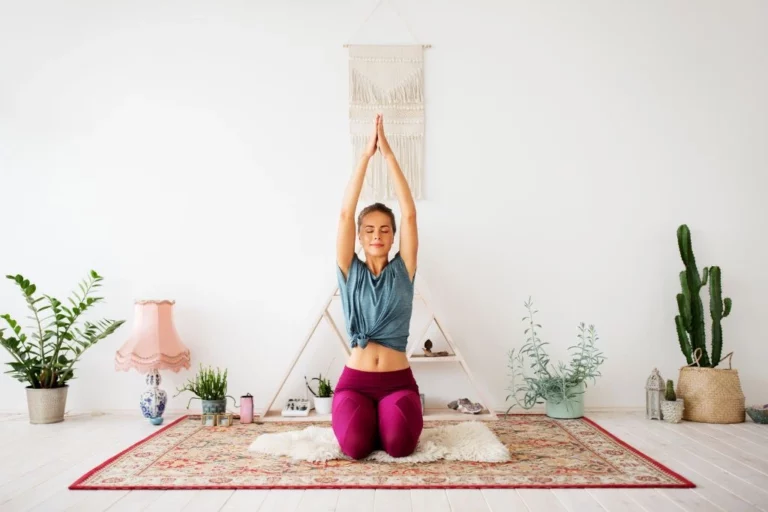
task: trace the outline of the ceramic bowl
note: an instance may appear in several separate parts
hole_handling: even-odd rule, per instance
[[[759,405],[749,406],[746,408],[746,412],[755,423],[768,424],[768,404],[763,405]]]

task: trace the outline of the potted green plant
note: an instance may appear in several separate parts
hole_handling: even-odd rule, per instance
[[[666,385],[664,399],[661,403],[662,419],[670,423],[678,423],[682,420],[684,409],[684,399],[676,397],[673,380],[670,379],[666,381]]]
[[[103,301],[103,297],[93,296],[101,285],[103,278],[92,270],[88,277],[79,284],[80,293],[74,291],[69,299],[70,306],[66,306],[53,296],[37,293],[37,287],[22,275],[6,276],[18,286],[30,312],[32,323],[29,337],[23,330],[21,325],[8,314],[0,315],[8,327],[0,328],[0,343],[13,357],[8,373],[17,380],[26,383],[27,401],[30,423],[37,424],[61,422],[64,418],[69,381],[74,378],[75,365],[84,352],[116,331],[126,321],[122,320],[100,320],[95,323],[84,321],[82,329],[76,325],[84,314],[97,304]],[[6,337],[6,330],[9,326],[11,332]]]
[[[507,413],[516,405],[528,410],[538,404],[546,403],[546,413],[549,417],[567,419],[583,417],[584,409],[583,397],[589,380],[595,381],[600,374],[599,368],[606,359],[595,345],[598,338],[595,327],[591,325],[587,328],[583,322],[579,326],[578,343],[568,349],[574,352],[569,366],[559,361],[557,366],[552,365],[544,347],[549,344],[538,337],[537,330],[541,325],[534,322],[533,302],[529,299],[525,304],[529,314],[522,319],[528,323],[525,333],[528,337],[520,350],[516,354],[514,349],[509,352],[509,364],[512,380],[506,400],[514,399],[514,403],[508,408]],[[533,375],[526,376],[526,368],[532,369]]]
[[[202,363],[198,372],[193,380],[189,379],[182,387],[177,389],[178,393],[174,397],[178,396],[185,391],[189,391],[195,395],[188,402],[187,408],[189,408],[192,400],[197,399],[201,400],[203,414],[221,414],[226,412],[226,399],[231,397],[236,408],[237,404],[233,396],[227,395],[227,385],[228,370],[226,369],[222,372],[218,367],[214,371],[212,367],[203,368]]]
[[[732,309],[732,299],[722,296],[721,270],[719,266],[706,267],[699,273],[692,245],[690,229],[683,223],[677,230],[677,238],[679,253],[685,268],[679,274],[681,292],[676,295],[678,310],[675,320],[678,342],[688,364],[680,369],[676,394],[686,401],[682,419],[710,423],[738,423],[746,420],[745,397],[741,387],[738,371],[730,367],[732,352],[722,358],[723,336],[722,319],[728,317]],[[711,359],[706,344],[705,312],[700,295],[701,289],[709,285],[709,308],[711,319]],[[726,358],[730,359],[728,369],[716,367]]]
[[[315,393],[305,375],[305,380],[307,387],[314,397],[315,410],[317,414],[327,414],[331,413],[332,407],[332,399],[333,391],[331,383],[329,379],[325,378],[325,380],[320,373],[319,377],[312,378],[318,382],[318,391]]]

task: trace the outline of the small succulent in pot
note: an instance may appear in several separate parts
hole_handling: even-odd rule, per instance
[[[312,388],[305,375],[305,380],[307,387],[314,397],[314,401],[315,409],[317,414],[328,414],[332,411],[333,393],[333,388],[330,379],[322,377],[322,374],[312,379],[319,382],[317,393]]]
[[[684,399],[678,399],[674,389],[674,381],[670,379],[666,381],[665,400],[661,402],[662,415],[662,419],[670,423],[679,423],[682,419],[684,408]]]
[[[675,401],[677,400],[676,393],[675,393],[673,380],[669,379],[666,381],[665,400],[670,401]]]

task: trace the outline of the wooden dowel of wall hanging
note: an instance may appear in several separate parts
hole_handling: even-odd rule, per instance
[[[430,44],[422,44],[424,45],[420,45],[425,49],[428,49],[432,47],[432,45]],[[345,48],[347,48],[352,45],[349,44],[344,44],[343,47]],[[380,46],[378,45],[360,45],[363,46]],[[383,46],[391,46],[389,45],[380,45]],[[398,45],[390,45],[393,46],[400,46]],[[403,46],[407,46],[409,45],[405,45]]]

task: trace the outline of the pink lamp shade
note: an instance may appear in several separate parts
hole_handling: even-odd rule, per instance
[[[133,330],[130,338],[117,352],[115,358],[115,369],[126,371],[133,367],[141,373],[166,369],[177,372],[183,368],[190,369],[190,351],[181,341],[175,328],[173,320],[173,306],[176,301],[166,300],[137,300],[135,304],[135,313]]]

